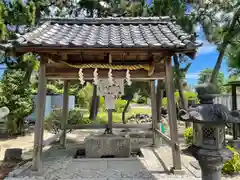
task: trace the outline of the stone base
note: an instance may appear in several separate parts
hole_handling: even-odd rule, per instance
[[[91,135],[85,138],[84,143],[85,148],[85,152],[86,158],[92,158],[111,157],[117,157],[115,158],[124,157],[130,157],[131,153],[131,144],[130,137],[125,137],[114,135],[108,134],[104,134],[102,135]]]
[[[198,161],[190,161],[189,164],[193,167],[198,170],[201,170],[201,168]]]
[[[173,170],[173,174],[176,175],[185,175],[187,173],[182,169],[180,170]]]
[[[186,172],[182,169],[174,169],[174,167],[173,167],[169,169],[169,172],[173,173],[175,175],[184,175]]]
[[[12,148],[8,149],[5,150],[4,161],[21,161],[22,159],[22,149],[20,148],[13,148],[11,149]]]

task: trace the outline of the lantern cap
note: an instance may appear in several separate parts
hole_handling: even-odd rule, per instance
[[[200,98],[200,103],[203,104],[207,103],[208,105],[209,103],[213,104],[213,99],[218,95],[217,91],[217,87],[214,84],[210,83],[204,83],[202,84],[201,84],[196,87],[196,91],[198,95],[199,100]]]
[[[180,110],[179,113],[180,120],[189,122],[205,124],[220,124],[218,125],[229,123],[240,123],[240,112],[238,111],[229,111],[227,107],[221,104],[214,104],[213,101],[214,99],[217,95],[217,90],[215,85],[211,83],[205,83],[196,87],[196,90],[198,94],[198,98],[200,99],[200,104],[198,105],[192,106],[187,110]]]
[[[187,110],[183,110],[183,109],[179,111],[179,116],[181,121],[191,122],[195,123],[208,124],[216,124],[220,125],[228,123],[240,123],[240,111],[234,110],[236,111],[229,111],[227,107],[221,104],[201,104],[199,105],[193,106]]]

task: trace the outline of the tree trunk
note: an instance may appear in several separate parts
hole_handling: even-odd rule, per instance
[[[230,26],[229,26],[227,34],[224,36],[222,45],[220,46],[219,51],[219,55],[217,61],[213,70],[212,73],[210,80],[210,83],[215,84],[217,83],[217,76],[220,70],[224,55],[226,49],[228,44],[229,44],[230,41],[233,37],[232,31],[234,31],[234,29],[239,18],[240,14],[240,9],[238,9],[238,10],[234,15],[233,20],[231,22]]]
[[[183,109],[187,109],[188,108],[184,97],[182,82],[181,81],[180,66],[177,55],[174,55],[173,57],[175,68],[176,73],[177,77],[176,75],[176,80],[178,88],[180,99],[181,106]],[[185,124],[186,128],[191,126],[191,124],[187,122]]]
[[[18,118],[16,121],[17,129],[18,130],[14,133],[19,134],[25,133],[24,132],[24,121],[21,117],[21,119]]]
[[[127,123],[125,119],[125,114],[129,106],[132,99],[128,99],[130,100],[127,100],[127,102],[122,113],[122,123],[125,124]]]
[[[91,104],[90,111],[89,119],[92,120],[96,120],[97,115],[98,111],[99,101],[99,97],[97,95],[97,86],[95,85],[93,85],[93,92]]]
[[[96,96],[96,100],[95,109],[95,113],[94,111],[95,115],[95,120],[98,114],[99,107],[100,103],[100,97],[98,96]]]
[[[26,74],[25,72],[24,82],[30,82],[31,76],[33,71],[33,67],[31,66],[27,66],[29,67],[25,70]]]
[[[73,94],[76,95],[79,93],[79,92],[83,87],[79,84],[77,89],[75,90]]]
[[[225,44],[224,44],[219,53],[219,55],[216,63],[213,70],[211,75],[210,82],[211,83],[216,85],[217,83],[217,76],[220,70],[224,55],[227,45]]]

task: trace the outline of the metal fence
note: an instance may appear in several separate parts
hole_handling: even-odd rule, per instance
[[[222,95],[221,95],[215,98],[214,101],[215,104],[222,104],[226,106],[230,111],[232,108],[232,95],[230,94],[224,94]],[[230,135],[234,134],[232,132],[232,124],[229,124],[229,127],[227,127],[226,132],[226,134]],[[240,94],[238,94],[237,97],[237,109],[240,110]],[[239,138],[240,136],[240,125],[238,125],[239,132],[238,133]]]

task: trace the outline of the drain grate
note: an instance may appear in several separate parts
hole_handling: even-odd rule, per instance
[[[100,157],[102,158],[115,158],[115,155],[104,155],[102,156]]]
[[[85,149],[78,149],[73,157],[75,159],[86,158],[85,153]],[[131,156],[129,157],[144,157],[143,154],[140,149],[136,149],[131,152]],[[102,158],[116,158],[115,155],[104,155],[102,156],[100,157]]]

